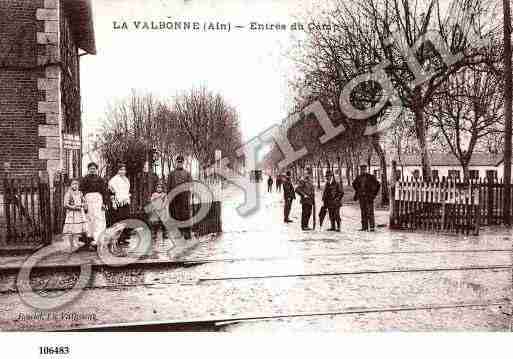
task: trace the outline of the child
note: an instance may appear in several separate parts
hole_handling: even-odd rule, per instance
[[[85,213],[86,207],[85,199],[81,191],[79,191],[79,181],[76,179],[72,179],[70,188],[66,193],[64,197],[64,207],[66,211],[65,223],[63,229],[63,233],[64,235],[80,241],[86,236],[87,230],[87,221]]]
[[[156,186],[156,191],[152,195],[150,200],[152,204],[155,209],[161,208],[163,206],[166,194],[164,191],[164,187],[161,181]],[[167,234],[164,226],[157,214],[154,212],[150,214],[150,221],[152,225],[152,237],[157,238],[158,232],[161,231],[163,238],[167,238]]]

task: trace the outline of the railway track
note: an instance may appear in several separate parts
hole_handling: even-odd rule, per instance
[[[383,313],[394,313],[418,311],[433,311],[445,309],[453,310],[465,308],[474,309],[496,307],[499,311],[508,306],[509,301],[505,300],[504,301],[476,303],[440,304],[413,306],[401,306],[382,308],[357,308],[340,311],[318,312],[295,314],[278,315],[246,316],[226,318],[221,317],[205,319],[200,319],[188,321],[159,321],[109,324],[88,326],[59,330],[59,332],[142,332],[146,331],[155,332],[169,332],[176,331],[185,332],[189,331],[193,332],[202,331],[219,331],[223,328],[231,325],[248,323],[258,321],[268,321],[288,319],[307,319],[312,318],[370,314]],[[510,314],[503,311],[504,316],[509,316]]]

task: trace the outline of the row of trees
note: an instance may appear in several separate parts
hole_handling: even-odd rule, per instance
[[[473,152],[477,150],[503,150],[496,144],[503,135],[503,112],[502,23],[495,21],[502,10],[496,0],[453,0],[449,2],[434,0],[333,0],[326,9],[310,15],[320,22],[333,24],[337,31],[327,31],[317,28],[310,29],[300,43],[291,53],[299,74],[292,84],[296,94],[292,112],[299,111],[313,101],[320,101],[332,119],[344,124],[347,131],[322,147],[315,136],[301,139],[294,135],[294,128],[289,129],[289,138],[299,146],[305,145],[319,152],[310,156],[313,163],[323,160],[327,163],[336,158],[345,164],[350,174],[354,173],[362,158],[367,158],[373,153],[380,159],[382,183],[387,184],[386,161],[383,134],[386,133],[386,143],[393,146],[399,155],[409,151],[420,154],[423,178],[431,178],[431,150],[450,151],[458,158],[467,177],[469,163]],[[351,112],[340,106],[340,96],[345,87],[370,72],[373,77],[359,83],[350,94],[350,106],[361,111],[367,110],[370,115],[364,120],[355,119]],[[386,132],[368,130],[374,126],[379,128],[388,122]],[[383,200],[387,201],[386,186],[383,186]],[[306,119],[295,126],[306,127]],[[281,157],[275,153],[272,158]]]
[[[112,174],[117,163],[121,161],[127,164],[127,171],[131,177],[143,171],[146,163],[150,170],[158,166],[162,176],[171,171],[175,166],[176,157],[182,154],[189,164],[194,161],[198,166],[199,173],[214,163],[215,150],[220,150],[223,156],[232,156],[230,163],[240,160],[234,157],[235,152],[242,144],[242,136],[240,131],[238,114],[235,108],[226,101],[221,94],[211,91],[204,87],[197,87],[180,93],[169,99],[160,99],[150,93],[143,93],[133,90],[129,96],[110,106],[107,112],[103,130],[96,143],[96,147],[107,164],[107,173]]]

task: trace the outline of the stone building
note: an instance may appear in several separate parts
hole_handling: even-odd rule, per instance
[[[81,175],[81,152],[82,144],[81,135],[80,56],[96,53],[91,4],[90,0],[10,0],[0,2],[0,178],[37,175],[41,171],[47,171],[51,179],[57,170],[62,170],[70,176]]]

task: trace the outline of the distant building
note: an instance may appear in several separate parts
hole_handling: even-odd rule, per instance
[[[0,178],[11,176],[17,177],[35,175],[40,171],[47,171],[52,179],[55,171],[62,170],[70,176],[81,175],[81,155],[82,147],[81,134],[80,55],[96,53],[91,4],[89,0],[9,0],[0,2]]]
[[[489,176],[496,178],[503,178],[503,156],[499,154],[479,153],[473,153],[469,166],[469,174],[471,178],[485,178]],[[463,179],[463,170],[459,161],[452,153],[431,153],[431,164],[432,176],[440,178],[445,177],[450,177]],[[391,163],[393,159],[397,162],[397,169],[402,178],[411,177],[422,177],[422,172],[421,159],[420,155],[403,155],[400,159],[396,157],[387,159],[387,174],[390,179],[391,172]],[[379,175],[381,170],[378,157],[372,156],[371,163],[370,173]]]

